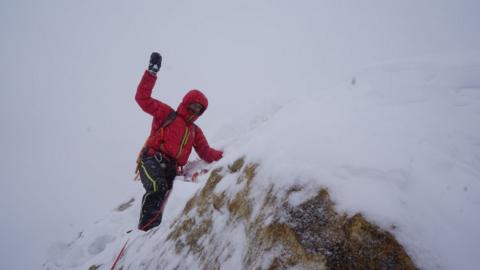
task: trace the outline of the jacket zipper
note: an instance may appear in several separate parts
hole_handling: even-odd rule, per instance
[[[182,152],[184,145],[187,143],[189,135],[190,132],[188,127],[186,127],[185,133],[184,133],[180,147],[178,152],[176,156],[177,161],[180,156]]]

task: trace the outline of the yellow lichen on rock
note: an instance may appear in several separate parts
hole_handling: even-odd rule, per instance
[[[310,269],[325,269],[325,258],[320,254],[312,254],[307,252],[298,240],[295,232],[287,224],[281,223],[273,223],[264,227],[260,227],[258,232],[255,235],[254,241],[249,244],[256,247],[255,250],[260,251],[260,254],[276,249],[278,254],[273,259],[268,269],[288,269],[297,266],[308,267]],[[258,254],[251,253],[247,255],[249,261],[252,265]]]
[[[216,211],[222,211],[220,210],[225,204],[226,193],[224,192],[223,192],[219,194],[212,194],[212,205]]]
[[[224,176],[221,174],[222,168],[217,168],[212,171],[208,179],[206,184],[202,190],[200,191],[199,198],[201,200],[206,200],[212,193],[218,183],[222,180]]]
[[[239,171],[243,166],[245,161],[245,157],[240,157],[242,158],[237,159],[234,163],[228,166],[230,173],[235,173]]]
[[[250,185],[252,181],[256,174],[256,171],[258,167],[258,164],[254,163],[247,165],[244,171],[244,177],[247,181],[247,184]]]
[[[369,222],[360,214],[350,217],[335,210],[335,205],[326,189],[320,189],[316,195],[297,205],[290,205],[289,197],[303,191],[304,187],[295,184],[286,190],[278,188],[272,183],[265,188],[260,185],[255,185],[255,181],[258,164],[245,164],[245,158],[240,158],[227,168],[229,173],[239,173],[236,183],[232,182],[235,192],[226,190],[216,193],[215,188],[224,177],[222,168],[212,171],[203,189],[187,202],[182,215],[173,225],[168,239],[175,241],[176,251],[181,252],[185,249],[190,253],[195,254],[204,269],[221,269],[222,261],[232,257],[234,247],[230,246],[230,235],[217,231],[218,227],[227,232],[244,233],[245,247],[240,247],[246,251],[238,260],[243,262],[238,267],[242,269],[287,269],[295,267],[299,269],[392,269],[417,269],[403,248],[390,233]],[[264,192],[256,190],[257,198],[252,198],[253,188],[264,188]],[[213,219],[215,215],[225,221],[220,223]]]
[[[252,208],[250,201],[248,198],[248,191],[245,189],[236,194],[233,200],[231,200],[228,204],[228,209],[231,214],[231,218],[233,219],[237,219],[239,218],[244,220],[248,220],[250,217],[251,212]]]
[[[357,254],[356,260],[352,260],[351,268],[356,268],[362,266],[366,266],[371,269],[394,269],[398,270],[407,269],[417,269],[405,251],[390,233],[381,229],[369,222],[361,215],[357,214],[351,218],[345,226],[345,230],[347,238],[345,247],[350,251],[349,253]]]
[[[241,183],[245,182],[242,190],[236,193],[233,199],[229,201],[228,205],[228,209],[231,214],[231,219],[241,219],[245,221],[249,221],[253,206],[250,198],[249,198],[251,186],[251,182],[253,179],[257,165],[255,164],[250,164],[245,167],[242,173],[239,177],[240,181],[237,181],[237,183]]]
[[[222,168],[217,168],[212,171],[203,189],[187,202],[184,208],[182,217],[176,220],[171,226],[172,232],[167,236],[167,240],[171,240],[175,241],[176,251],[177,253],[186,248],[191,252],[198,254],[202,252],[202,246],[198,244],[199,239],[211,232],[213,222],[211,213],[212,207],[215,203],[221,205],[222,195],[215,195],[213,191],[218,183],[223,179],[223,175],[221,174]],[[190,213],[190,212],[195,209],[195,213]]]

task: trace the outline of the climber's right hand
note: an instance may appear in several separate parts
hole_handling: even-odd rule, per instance
[[[148,72],[149,71],[155,75],[159,70],[161,66],[162,58],[162,56],[157,52],[152,52],[151,57],[150,55],[150,60],[148,68]]]

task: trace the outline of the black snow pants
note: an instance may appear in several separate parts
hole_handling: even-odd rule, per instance
[[[139,169],[141,182],[146,191],[143,197],[140,218],[138,227],[140,230],[147,231],[159,225],[162,219],[164,205],[168,194],[173,186],[173,182],[177,173],[175,162],[165,157],[162,154],[158,153],[154,156],[148,156],[144,154],[141,159],[140,167]]]

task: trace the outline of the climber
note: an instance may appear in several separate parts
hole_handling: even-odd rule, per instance
[[[150,57],[149,65],[138,86],[135,98],[142,110],[153,116],[150,134],[137,159],[137,173],[146,191],[143,196],[138,229],[146,231],[161,224],[164,204],[173,186],[173,181],[176,176],[181,173],[183,167],[186,163],[193,147],[200,158],[207,162],[217,161],[222,158],[223,152],[210,147],[201,129],[193,122],[204,113],[208,106],[208,101],[205,95],[200,91],[195,89],[190,91],[186,94],[176,110],[174,110],[168,105],[151,97],[152,91],[157,78],[156,74],[161,66],[162,58],[159,53],[153,52]]]

